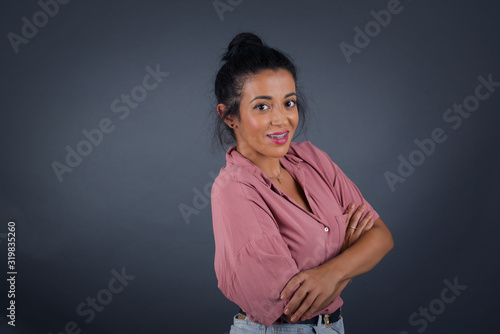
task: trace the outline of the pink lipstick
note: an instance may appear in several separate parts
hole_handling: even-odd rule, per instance
[[[268,138],[273,142],[277,144],[281,145],[285,144],[288,140],[288,137],[289,131],[285,130],[286,131],[277,132],[270,134],[267,135]]]

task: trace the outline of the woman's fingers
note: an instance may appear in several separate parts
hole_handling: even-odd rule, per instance
[[[358,238],[372,227],[374,222],[373,217],[373,212],[368,212],[361,220],[361,217],[364,213],[366,209],[366,204],[364,203],[355,210],[353,209],[354,203],[348,206],[348,216],[346,220],[346,232],[343,245],[341,251],[342,251],[348,248],[357,241]]]
[[[303,321],[311,318],[312,315],[319,310],[323,309],[324,308],[330,304],[331,302],[325,294],[319,293],[316,298],[309,308],[304,312],[300,320]],[[336,293],[335,297],[338,295]]]
[[[369,212],[358,224],[354,234],[354,236],[356,239],[360,236],[370,228],[369,225],[371,221],[372,223],[373,213],[371,212]]]
[[[358,223],[361,216],[364,211],[365,207],[365,204],[362,204],[352,215],[350,218],[348,216],[347,223],[347,231],[352,233],[349,234],[353,234],[353,233],[357,228]]]
[[[346,219],[346,229],[349,229],[349,223],[351,219],[351,218],[355,211],[354,209],[356,204],[352,203],[348,206],[347,210],[348,215]]]
[[[281,292],[280,297],[280,299],[284,300],[288,298],[292,293],[295,290],[303,283],[305,279],[305,275],[301,272],[299,272],[290,279],[285,286]]]
[[[301,283],[300,287],[294,292],[290,299],[290,300],[285,307],[284,311],[284,315],[291,316],[296,314],[296,310],[303,304],[305,299],[309,297],[309,298],[312,296],[308,295],[309,290],[308,286]]]
[[[291,317],[291,321],[294,322],[300,321],[306,319],[301,319],[304,313],[312,306],[315,301],[316,297],[317,299],[317,294],[316,296],[313,291],[310,291],[300,304],[300,305],[294,313],[289,313],[294,315]]]
[[[373,217],[372,215],[372,217],[366,228],[365,227],[365,232],[373,227],[375,219],[374,221]]]

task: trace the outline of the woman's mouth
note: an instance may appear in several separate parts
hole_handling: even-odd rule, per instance
[[[270,140],[277,144],[283,145],[284,144],[288,141],[288,137],[289,131],[287,131],[280,135],[269,134],[267,136]]]

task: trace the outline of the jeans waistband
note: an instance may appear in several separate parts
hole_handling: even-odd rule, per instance
[[[334,312],[329,314],[321,315],[316,316],[306,320],[297,322],[292,324],[314,324],[318,323],[319,317],[322,317],[323,322],[328,328],[328,325],[336,322],[342,318],[341,306]],[[240,308],[239,313],[246,317],[246,313]],[[244,317],[240,318],[244,320]]]

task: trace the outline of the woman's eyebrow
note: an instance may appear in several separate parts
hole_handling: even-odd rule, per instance
[[[250,103],[257,99],[266,99],[270,100],[273,98],[269,96],[258,96],[256,97],[250,101]]]
[[[270,96],[258,96],[256,97],[250,101],[250,103],[257,99],[265,99],[270,100],[273,98]],[[296,93],[294,92],[287,94],[283,97],[286,98],[287,98],[287,97],[295,95],[296,97]]]

